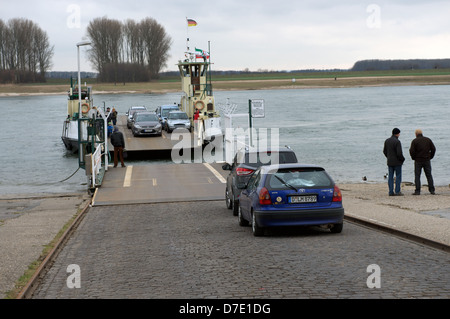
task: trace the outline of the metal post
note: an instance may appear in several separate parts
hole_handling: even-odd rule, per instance
[[[249,122],[250,138],[250,143],[249,143],[251,147],[253,147],[252,130],[253,125],[252,124],[252,100],[249,100]]]
[[[80,46],[90,45],[92,43],[88,41],[83,41],[76,44],[77,46],[78,67],[78,93],[79,97],[78,116],[78,121],[80,125],[80,120],[82,112],[81,111],[81,84],[80,63]],[[82,148],[80,142],[79,144],[79,151],[78,149],[79,154],[79,158],[80,164],[83,160],[83,153]],[[81,127],[79,124],[78,136],[79,134],[79,142],[81,139]]]

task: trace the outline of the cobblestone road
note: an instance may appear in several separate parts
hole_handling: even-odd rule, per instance
[[[240,227],[223,201],[117,206],[91,208],[74,235],[61,253],[34,298],[283,298],[450,298],[449,254],[415,244],[346,222],[342,234],[333,234],[322,231],[307,229],[272,230],[266,237],[253,237],[250,227]],[[372,264],[379,265],[381,272],[381,288],[368,289],[367,278],[373,274],[366,270]],[[80,265],[80,288],[68,289],[67,280],[71,273],[67,272],[67,267],[72,264]]]

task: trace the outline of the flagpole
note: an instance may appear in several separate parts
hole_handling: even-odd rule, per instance
[[[186,44],[187,50],[187,54],[189,51],[189,28],[188,19],[186,16],[186,23],[187,39]]]

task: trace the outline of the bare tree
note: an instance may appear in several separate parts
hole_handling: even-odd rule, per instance
[[[123,23],[103,17],[104,18],[97,18],[90,22],[87,31],[88,36],[91,40],[92,46],[89,52],[89,58],[94,67],[99,73],[99,79],[105,81],[131,81],[138,81],[147,80],[149,77],[156,78],[161,69],[165,66],[168,58],[168,54],[171,44],[171,40],[163,28],[153,18],[147,18],[138,23],[133,20],[127,20]]]
[[[171,44],[171,39],[166,33],[163,27],[157,23],[155,19],[149,18],[145,18],[141,23],[141,31],[145,45],[147,63],[151,78],[156,78],[163,67],[166,66],[166,63],[169,57],[168,52],[170,48]]]
[[[36,24],[30,20],[19,18],[10,19],[6,24],[0,20],[0,70],[3,70],[1,78],[1,82],[26,82],[45,81],[45,72],[51,67],[51,59],[53,55],[53,47],[50,45],[47,34]]]

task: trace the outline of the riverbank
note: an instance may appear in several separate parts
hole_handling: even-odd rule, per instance
[[[0,262],[0,293],[4,297],[13,298],[17,292],[18,279],[31,267],[37,267],[48,249],[43,251],[43,247],[49,247],[64,226],[88,204],[89,198],[85,192],[77,194],[56,194],[49,195],[39,194],[12,195],[0,197],[0,251],[2,255]],[[429,195],[424,188],[423,195],[417,196],[412,196],[413,186],[404,184],[402,191],[406,195],[391,197],[387,195],[387,184],[358,183],[358,184],[339,184],[343,197],[343,201],[346,215],[354,217],[406,232],[442,243],[450,246],[450,187],[438,187],[436,191],[437,195]],[[230,217],[230,222],[234,222]]]
[[[228,80],[212,81],[213,88],[217,91],[244,90],[296,89],[331,88],[363,87],[384,86],[440,85],[450,85],[450,75],[413,75],[409,76],[377,76],[345,77],[339,76],[324,78],[301,78],[279,79],[260,79]],[[179,82],[162,82],[153,81],[155,82],[137,83],[104,83],[92,84],[95,94],[158,94],[181,91]],[[0,87],[0,97],[26,96],[47,95],[67,95],[68,85],[48,84],[2,84]]]

